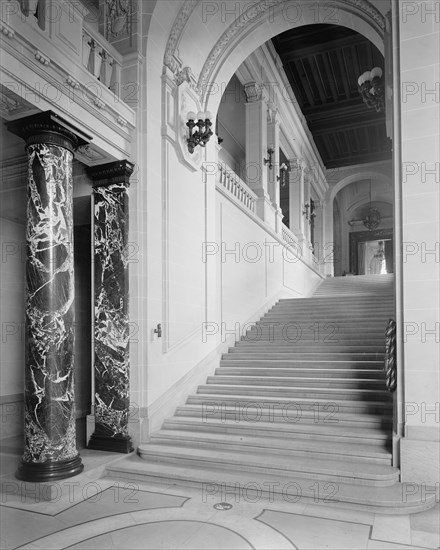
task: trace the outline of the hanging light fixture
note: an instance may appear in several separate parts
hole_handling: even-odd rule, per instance
[[[378,248],[375,253],[373,257],[377,259],[383,261],[383,260],[385,256],[384,246],[384,242],[383,241],[379,241],[378,244]]]
[[[381,219],[380,212],[376,209],[372,208],[371,191],[371,178],[370,181],[369,191],[370,201],[370,206],[369,211],[367,215],[363,221],[363,225],[370,231],[374,230],[379,226]]]
[[[370,108],[375,108],[378,113],[383,110],[385,105],[384,100],[384,85],[382,76],[384,71],[379,67],[375,67],[370,71],[365,72],[358,78],[358,88],[361,96],[365,104]]]

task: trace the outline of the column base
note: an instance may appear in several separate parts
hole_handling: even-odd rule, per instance
[[[49,461],[41,463],[31,463],[22,461],[15,474],[16,478],[24,481],[35,482],[44,482],[63,479],[75,476],[83,472],[84,466],[79,455],[78,455],[72,459],[56,461]]]
[[[102,451],[122,453],[128,454],[134,450],[131,440],[130,436],[112,436],[96,432],[92,435],[87,446],[88,449],[100,450]]]

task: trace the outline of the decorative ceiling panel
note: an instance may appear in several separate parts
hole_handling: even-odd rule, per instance
[[[286,73],[300,107],[306,119],[326,168],[334,168],[391,158],[391,141],[386,137],[385,112],[378,113],[364,104],[358,91],[357,81],[360,74],[377,66],[384,68],[384,59],[378,49],[366,38],[350,29],[338,26],[318,24],[300,27],[286,32],[274,38],[273,43],[281,59]]]

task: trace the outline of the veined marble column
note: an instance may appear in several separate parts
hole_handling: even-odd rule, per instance
[[[88,142],[88,138],[51,111],[7,123],[8,130],[24,139],[28,156],[27,216],[26,237],[26,326],[25,345],[26,349],[25,378],[25,448],[21,464],[15,474],[19,479],[36,482],[56,480],[77,475],[84,469],[76,447],[73,368],[74,364],[74,289],[72,169],[73,152],[77,146]]]
[[[129,410],[129,317],[128,313],[129,291],[127,247],[128,243],[128,196],[129,178],[133,171],[133,165],[127,161],[116,162],[92,168],[87,171],[94,182],[94,193],[95,201],[94,212],[95,282],[94,299],[95,399],[95,430],[87,447],[94,449],[127,453],[133,450],[128,430]]]

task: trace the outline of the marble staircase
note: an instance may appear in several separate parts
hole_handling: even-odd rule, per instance
[[[393,397],[386,389],[383,368],[385,345],[384,333],[389,318],[394,317],[393,276],[337,277],[324,281],[311,298],[281,300],[224,355],[214,374],[163,424],[162,429],[152,434],[149,442],[139,446],[138,454],[111,466],[106,473],[113,478],[195,486],[211,494],[218,492],[219,499],[239,493],[242,499],[252,494],[296,502],[300,500],[393,513],[410,513],[430,508],[436,501],[408,490],[399,481],[399,471],[392,463],[392,423]]]

